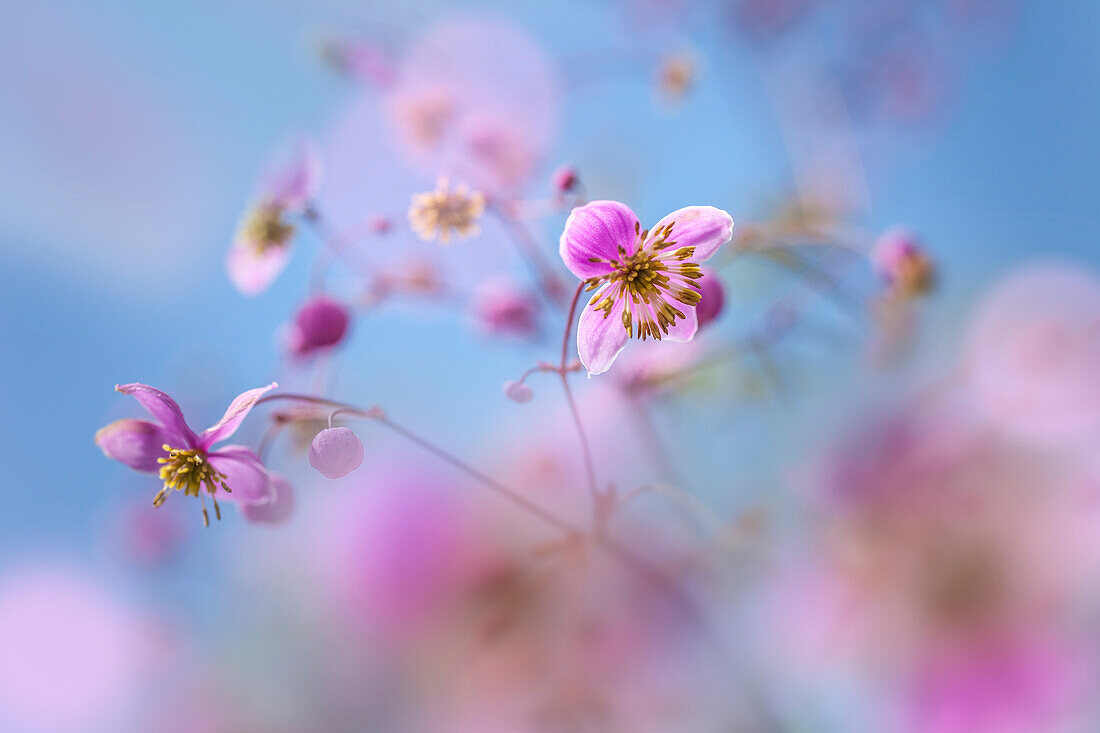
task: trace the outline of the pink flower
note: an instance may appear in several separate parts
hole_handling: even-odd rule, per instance
[[[203,489],[211,495],[218,519],[221,513],[215,493],[220,489],[240,504],[264,504],[271,498],[271,480],[261,461],[252,450],[242,445],[229,445],[213,451],[213,446],[233,434],[259,399],[278,384],[274,382],[267,386],[246,391],[232,401],[221,420],[200,434],[193,432],[187,424],[177,403],[165,393],[139,382],[115,387],[118,392],[132,395],[156,420],[123,419],[101,428],[95,435],[96,443],[108,457],[121,461],[135,470],[150,473],[159,470],[159,477],[164,483],[153,502],[159,506],[173,490],[202,498],[204,523],[209,524]]]
[[[578,330],[578,354],[590,375],[605,373],[631,337],[690,342],[698,328],[696,307],[700,301],[702,271],[699,265],[732,237],[733,220],[728,213],[710,206],[691,206],[676,211],[661,219],[652,230],[642,230],[638,218],[626,205],[611,201],[596,201],[572,210],[560,239],[560,254],[567,267],[591,289],[599,288],[581,314]]]
[[[533,294],[507,280],[499,279],[490,279],[479,285],[472,298],[472,309],[474,318],[478,324],[486,333],[529,338],[535,336],[538,330],[539,305]]]
[[[1040,264],[1018,271],[995,288],[978,310],[968,338],[967,358],[976,398],[985,415],[999,427],[1015,437],[1052,447],[1093,439],[1100,435],[1100,302],[1100,281],[1090,272],[1063,264]]]
[[[327,296],[321,295],[310,299],[298,311],[287,335],[287,346],[292,354],[298,357],[307,357],[320,350],[336,347],[344,338],[348,330],[350,316],[343,304]]]
[[[242,294],[253,295],[265,291],[285,267],[290,257],[290,247],[296,228],[287,217],[305,212],[318,187],[321,174],[320,153],[310,140],[298,141],[288,158],[270,167],[262,177],[254,202],[246,213],[227,257],[227,269],[231,280]]]

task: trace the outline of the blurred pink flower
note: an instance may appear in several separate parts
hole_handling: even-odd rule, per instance
[[[725,303],[725,292],[722,280],[715,271],[707,267],[703,267],[699,269],[704,276],[699,280],[700,287],[700,301],[696,308],[696,313],[700,329],[718,318],[722,313]]]
[[[274,382],[267,386],[246,391],[234,399],[219,422],[198,435],[187,424],[179,407],[172,398],[157,389],[138,383],[116,386],[116,391],[131,395],[156,418],[155,422],[131,419],[119,420],[99,430],[94,439],[106,455],[138,471],[151,473],[159,469],[159,478],[165,483],[154,499],[155,506],[161,504],[173,490],[204,498],[204,488],[214,501],[216,513],[220,517],[216,494],[219,488],[226,492],[229,499],[242,504],[268,502],[271,490],[269,477],[261,461],[251,449],[241,445],[228,445],[212,451],[215,444],[230,437],[245,419],[257,400],[278,385]],[[203,499],[203,519],[208,525],[208,517]]]
[[[396,81],[384,102],[401,144],[411,159],[428,175],[444,174],[468,180],[491,191],[514,190],[526,182],[551,143],[557,127],[560,84],[555,67],[533,39],[519,29],[497,22],[465,20],[433,28],[412,45],[399,67]]]
[[[286,158],[270,166],[262,176],[254,200],[244,218],[227,256],[226,264],[230,278],[242,294],[254,295],[266,290],[287,264],[290,254],[291,241],[295,233],[295,225],[287,217],[305,213],[319,186],[321,174],[320,154],[314,142],[304,139],[297,142]]]
[[[311,298],[300,307],[287,331],[286,342],[289,352],[300,359],[339,345],[347,334],[350,321],[350,315],[346,307],[338,301],[325,295],[319,295]]]
[[[105,591],[100,583],[72,569],[61,567],[31,567],[6,574],[0,581],[0,727],[11,731],[120,730],[125,716],[151,671],[147,666],[152,649],[143,637],[140,620],[136,613]]]
[[[257,503],[241,504],[240,509],[243,516],[251,523],[276,525],[281,524],[288,520],[295,508],[295,500],[292,486],[286,478],[275,472],[269,472],[271,487],[271,497],[266,503]]]
[[[177,512],[164,510],[150,505],[146,500],[126,506],[113,529],[110,539],[113,549],[125,559],[145,568],[156,568],[175,557],[179,552],[188,534],[189,527]]]
[[[986,296],[969,329],[965,358],[977,402],[989,419],[1014,437],[1052,447],[1068,447],[1100,438],[1100,315],[1100,282],[1093,273],[1067,264],[1046,263],[1028,266],[1007,277]]]
[[[626,205],[611,201],[597,201],[572,210],[560,239],[560,254],[567,267],[591,289],[599,288],[581,313],[577,337],[579,357],[591,375],[605,373],[631,337],[690,342],[698,328],[696,307],[700,299],[702,273],[698,264],[713,255],[732,236],[733,222],[728,213],[713,207],[695,206],[679,209],[660,220],[652,230],[642,230],[638,218]]]
[[[918,671],[912,685],[904,730],[914,733],[1025,733],[1081,730],[1081,705],[1088,683],[1080,655],[1054,644],[1022,640],[1012,645],[974,645],[933,655]]]
[[[491,278],[479,283],[472,297],[471,308],[476,323],[486,334],[531,338],[538,334],[538,326],[539,304],[534,294],[528,291],[509,279],[501,278]]]

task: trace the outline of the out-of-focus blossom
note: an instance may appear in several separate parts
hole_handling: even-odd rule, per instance
[[[291,217],[304,213],[320,184],[321,171],[320,154],[314,143],[308,140],[301,140],[294,147],[288,156],[270,167],[261,178],[254,200],[244,217],[227,257],[227,268],[230,278],[242,294],[255,295],[266,290],[285,267],[290,257],[291,242],[297,229]]]
[[[6,575],[0,582],[0,726],[13,731],[118,730],[151,671],[149,656],[152,650],[137,613],[109,594],[93,580],[72,569],[60,567],[28,567]]]
[[[902,297],[910,297],[926,293],[933,287],[935,280],[935,268],[930,257],[916,236],[909,230],[902,228],[895,228],[884,233],[877,241],[871,254],[872,264],[892,292]]]
[[[752,40],[763,42],[773,40],[794,27],[812,10],[815,0],[735,0],[734,7],[735,19],[741,30]]]
[[[551,178],[551,184],[554,190],[558,195],[562,195],[573,192],[579,183],[579,176],[575,168],[571,166],[562,166],[555,171]]]
[[[329,296],[321,295],[309,299],[298,311],[287,332],[287,347],[292,354],[298,357],[307,357],[320,351],[330,349],[340,344],[347,333],[350,320],[349,312],[343,304]]]
[[[362,39],[350,39],[332,38],[323,40],[321,47],[321,56],[339,72],[347,75],[358,81],[378,87],[386,87],[393,83],[396,77],[394,63],[388,52],[378,45]]]
[[[674,101],[679,100],[687,94],[694,82],[696,73],[696,64],[688,54],[680,53],[667,56],[662,59],[659,66],[657,83],[659,89],[665,98]]]
[[[308,454],[309,463],[320,473],[330,479],[342,478],[358,468],[362,463],[364,456],[364,447],[353,431],[345,427],[330,427],[319,432],[314,436]]]
[[[994,423],[1016,437],[1054,447],[1067,447],[1100,437],[1100,314],[1100,282],[1093,273],[1067,264],[1044,263],[1028,266],[1009,276],[992,290],[982,303],[970,327],[966,351],[966,361],[978,404]]]
[[[405,152],[427,173],[445,173],[470,180],[491,191],[516,189],[530,177],[556,132],[560,86],[556,69],[534,40],[522,31],[503,23],[466,20],[432,28],[413,45],[399,66],[397,80],[388,93],[385,105]]]
[[[125,507],[114,526],[110,539],[113,550],[126,560],[146,568],[155,568],[174,558],[180,551],[185,540],[188,536],[188,527],[177,512],[162,510],[143,501]]]
[[[660,220],[652,230],[642,230],[635,214],[626,205],[611,201],[597,201],[572,210],[560,239],[560,254],[568,269],[597,291],[582,312],[578,329],[578,354],[590,375],[606,373],[629,338],[690,341],[698,329],[696,309],[702,289],[698,281],[703,275],[698,264],[713,255],[732,236],[733,222],[728,213],[713,207],[695,206],[679,209]]]
[[[502,390],[506,397],[511,400],[518,403],[525,403],[530,401],[534,395],[532,390],[526,383],[517,381],[508,381],[503,384]]]
[[[990,645],[978,640],[969,648],[931,655],[916,673],[903,714],[902,729],[910,733],[1027,733],[1035,731],[1080,731],[1083,720],[1077,704],[1089,683],[1081,655],[1054,643],[1025,639],[1012,644]]]
[[[288,520],[294,510],[295,500],[293,489],[289,481],[279,473],[269,472],[271,484],[271,496],[268,502],[260,504],[242,504],[240,510],[243,516],[251,523],[276,525],[281,524]]]
[[[725,290],[721,279],[716,272],[709,268],[705,267],[699,269],[704,276],[698,281],[701,287],[700,294],[700,300],[696,308],[698,323],[700,329],[718,318],[722,312],[725,304]]]
[[[485,209],[485,197],[480,191],[472,190],[463,183],[451,191],[447,179],[441,177],[434,191],[413,195],[408,217],[412,229],[426,242],[437,238],[444,243],[449,243],[453,235],[465,238],[475,235],[480,230],[477,223]]]
[[[538,331],[539,304],[534,295],[510,280],[493,278],[480,283],[472,297],[471,308],[474,319],[481,329],[488,334],[530,338],[536,335]]]
[[[204,495],[208,492],[214,502],[216,516],[221,519],[216,494],[220,488],[230,500],[243,504],[268,502],[270,495],[270,479],[261,461],[251,449],[242,445],[230,445],[214,450],[214,445],[232,436],[258,400],[277,384],[273,382],[267,386],[246,391],[232,401],[221,420],[200,434],[196,434],[187,424],[179,407],[172,398],[157,389],[138,383],[116,386],[116,391],[131,395],[154,417],[155,421],[128,419],[119,420],[99,430],[94,438],[106,456],[124,463],[134,470],[151,473],[158,470],[163,486],[154,499],[154,505],[161,505],[173,490],[201,498],[204,523],[209,524]]]

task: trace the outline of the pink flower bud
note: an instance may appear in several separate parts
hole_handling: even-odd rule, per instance
[[[329,479],[336,479],[345,476],[360,466],[364,456],[364,449],[362,443],[352,431],[344,426],[324,429],[314,437],[308,455],[309,464]]]
[[[696,307],[699,329],[717,319],[723,310],[725,298],[722,280],[714,270],[702,266],[703,277],[698,281],[701,288],[701,298]]]
[[[539,304],[530,292],[506,280],[491,279],[479,285],[472,298],[473,315],[479,326],[489,334],[529,338],[535,335],[538,329]]]
[[[533,392],[529,386],[522,382],[512,381],[506,381],[503,386],[503,391],[506,397],[511,400],[518,403],[525,403],[529,401],[533,398]]]
[[[560,194],[564,194],[572,192],[577,186],[579,182],[579,177],[575,169],[570,166],[562,166],[553,173],[551,180],[552,185],[555,191]]]
[[[927,292],[932,287],[935,275],[933,263],[915,235],[907,229],[896,228],[887,231],[879,238],[871,254],[872,265],[889,286],[907,295],[915,295]]]
[[[333,347],[339,344],[347,333],[350,317],[346,308],[339,302],[326,296],[318,296],[309,300],[299,309],[289,330],[288,347],[292,354],[299,357],[308,356],[318,350]]]
[[[388,233],[392,230],[393,224],[391,219],[381,214],[375,214],[369,217],[367,224],[368,228],[372,233],[380,235]]]

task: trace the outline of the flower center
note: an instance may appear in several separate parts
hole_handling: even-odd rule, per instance
[[[281,206],[268,203],[259,206],[251,211],[242,226],[244,238],[256,249],[257,254],[263,254],[270,249],[284,247],[296,231],[294,224],[286,221],[283,216],[284,212]]]
[[[209,519],[202,490],[204,486],[212,498],[217,519],[221,519],[220,508],[214,495],[219,487],[227,493],[232,493],[226,482],[226,476],[213,468],[210,464],[204,451],[187,449],[175,449],[164,443],[161,448],[167,453],[167,457],[157,458],[160,465],[159,478],[165,483],[154,499],[154,506],[161,506],[172,490],[182,491],[187,495],[200,497],[202,501],[202,510],[205,524],[209,527]]]
[[[449,242],[453,234],[463,237],[469,236],[477,231],[477,222],[485,209],[485,196],[479,191],[471,191],[466,185],[460,185],[451,191],[445,178],[440,180],[435,191],[414,195],[408,216],[412,228],[421,238],[427,241],[437,236],[444,243]]]
[[[661,340],[675,322],[686,317],[681,306],[694,307],[701,300],[699,280],[703,276],[698,264],[688,260],[694,255],[695,248],[688,246],[672,249],[677,243],[670,238],[675,221],[650,233],[635,223],[637,241],[634,254],[627,256],[624,248],[620,246],[618,257],[607,259],[592,257],[589,261],[609,263],[614,269],[607,274],[589,279],[587,290],[593,290],[608,282],[610,286],[590,302],[589,307],[604,311],[605,319],[617,304],[623,304],[622,323],[629,336],[645,340],[650,337]]]

